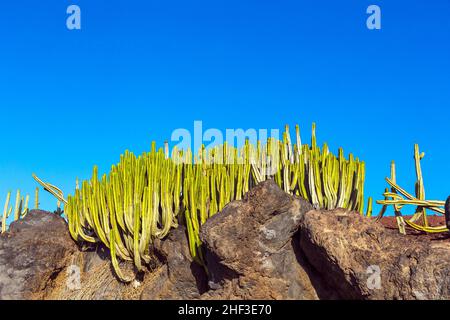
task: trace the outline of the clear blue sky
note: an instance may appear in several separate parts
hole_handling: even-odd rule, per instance
[[[317,121],[319,142],[328,142],[334,152],[339,146],[365,160],[367,165],[366,194],[379,198],[385,187],[384,177],[388,175],[390,161],[395,159],[398,165],[398,177],[400,184],[412,192],[414,180],[413,144],[417,142],[426,153],[423,168],[428,198],[444,199],[450,192],[450,2],[446,0],[424,1],[315,1],[213,0],[176,1],[170,0],[114,1],[90,0],[26,1],[2,1],[0,8],[0,100],[1,112],[0,185],[0,207],[8,190],[20,189],[32,194],[36,185],[31,176],[32,172],[72,193],[76,177],[89,178],[94,163],[104,172],[119,159],[119,155],[127,148],[138,153],[149,149],[152,140],[162,143],[177,127],[192,128],[194,120],[202,120],[206,128],[281,128],[285,123],[302,125],[304,140],[310,139],[310,124]],[[78,4],[82,11],[82,31],[69,31],[66,27],[66,8],[71,4]],[[366,8],[371,4],[380,5],[382,12],[382,30],[372,31],[366,28]],[[41,201],[44,208],[54,210],[54,199],[47,195]]]

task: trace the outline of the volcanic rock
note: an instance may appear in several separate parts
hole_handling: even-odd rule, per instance
[[[37,210],[29,211],[25,218],[11,224],[9,231],[4,234],[0,235],[0,300],[41,299],[48,292],[53,290],[52,286],[53,280],[70,262],[73,254],[78,251],[77,247],[70,237],[66,223],[62,218],[52,214]]]
[[[179,299],[196,300],[219,299],[296,299],[300,300],[329,299],[450,299],[450,243],[448,233],[436,238],[417,234],[402,235],[374,220],[342,209],[330,210],[316,210],[305,200],[286,194],[271,179],[255,187],[240,201],[232,202],[205,223],[200,230],[207,271],[191,259],[185,228],[181,226],[164,239],[155,241],[152,252],[154,259],[145,272],[138,273],[135,281],[127,285],[117,278],[111,265],[109,250],[102,244],[77,244],[71,239],[65,220],[57,215],[40,211],[32,211],[23,219],[13,223],[10,230],[0,236],[0,299],[35,299],[104,300],[121,299],[138,300]],[[133,264],[122,262],[121,267],[124,272],[133,272]],[[445,207],[448,216],[450,203],[449,199]]]
[[[349,212],[342,209],[337,209],[332,211],[311,211],[304,215],[300,224],[300,247],[308,262],[342,299],[404,299],[408,300],[445,299],[450,299],[450,243],[446,241],[434,241],[416,236],[404,236],[393,230],[388,230],[374,220],[362,216],[355,212]]]
[[[297,232],[300,222],[304,214],[312,209],[311,205],[303,199],[296,198],[287,194],[280,189],[272,179],[260,184],[248,193],[243,201],[235,201],[226,206],[223,211],[208,220],[201,229],[201,238],[206,248],[206,261],[210,276],[210,287],[214,289],[201,298],[208,299],[317,299],[318,297],[309,277],[299,261],[300,257],[296,252],[292,240],[293,235]]]

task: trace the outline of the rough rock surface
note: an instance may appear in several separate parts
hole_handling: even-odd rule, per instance
[[[134,289],[124,284],[117,279],[112,269],[109,254],[109,250],[102,245],[98,245],[95,249],[90,248],[86,251],[82,250],[75,253],[71,260],[71,264],[67,266],[65,270],[54,280],[54,290],[45,297],[45,299],[56,300],[110,300],[135,299]]]
[[[78,250],[76,245],[70,238],[65,221],[56,215],[37,210],[33,210],[23,219],[11,224],[10,231],[0,236],[0,300],[41,299],[48,292],[53,291],[52,281],[70,262],[72,255]]]
[[[140,299],[145,300],[171,300],[186,299],[191,300],[200,298],[201,294],[207,291],[207,279],[205,271],[201,266],[194,262],[191,257],[185,229],[182,227],[172,231],[168,238],[163,241],[157,241],[155,244],[155,250],[159,256],[163,265],[159,273],[154,276],[152,281],[145,282]]]
[[[321,278],[327,282],[340,299],[421,299],[450,299],[450,246],[448,242],[434,241],[413,236],[402,236],[397,231],[385,229],[382,225],[373,220],[362,217],[357,213],[339,209],[331,211],[311,211],[304,215],[300,225],[300,246],[309,263],[315,268]]]
[[[101,245],[87,248],[79,247],[70,238],[65,221],[56,215],[39,211],[31,211],[26,218],[13,224],[8,232],[0,236],[0,299],[231,299],[450,299],[450,245],[449,241],[414,235],[402,236],[395,230],[387,229],[375,221],[341,209],[330,211],[315,210],[305,201],[286,194],[272,181],[267,181],[252,189],[243,200],[230,203],[202,227],[201,237],[205,244],[204,250],[209,272],[209,279],[203,268],[194,263],[190,257],[185,228],[174,229],[166,239],[154,243],[155,262],[131,284],[122,284],[115,276],[111,266],[108,249]],[[130,264],[122,264],[124,271],[130,268]],[[450,198],[445,206],[449,212]]]
[[[210,287],[214,289],[201,298],[209,299],[318,299],[317,295],[307,273],[299,263],[292,241],[292,237],[296,232],[303,215],[312,209],[311,205],[304,200],[293,197],[283,192],[274,181],[270,180],[260,184],[249,192],[243,201],[235,201],[226,206],[222,212],[209,219],[201,230],[201,238],[206,246],[206,257],[210,278]]]
[[[98,246],[97,250],[85,252],[79,252],[75,254],[75,265],[80,271],[79,286],[66,286],[70,273],[62,273],[60,278],[55,281],[60,284],[47,299],[82,300],[158,300],[199,299],[201,294],[207,290],[206,274],[201,266],[194,264],[189,253],[187,239],[184,228],[181,227],[172,231],[168,237],[162,241],[156,240],[154,251],[156,257],[154,263],[145,274],[139,274],[135,282],[128,285],[120,282],[114,275],[109,258],[109,250],[102,245]],[[121,265],[125,269],[131,265]]]

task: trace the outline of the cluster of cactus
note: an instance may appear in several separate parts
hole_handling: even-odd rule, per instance
[[[292,144],[288,126],[281,141],[271,137],[264,144],[259,141],[255,146],[248,141],[239,149],[225,144],[207,149],[203,146],[195,156],[190,150],[173,149],[170,156],[168,144],[158,150],[152,143],[152,150],[137,157],[128,150],[121,158],[119,164],[112,166],[111,172],[99,178],[96,166],[92,178],[76,188],[75,194],[65,200],[60,190],[36,178],[44,188],[65,203],[65,211],[69,224],[70,233],[75,240],[93,243],[100,241],[110,248],[113,266],[119,278],[126,282],[132,281],[134,277],[124,274],[120,267],[120,261],[132,261],[137,270],[142,270],[152,257],[152,242],[158,238],[164,238],[172,228],[181,223],[186,225],[191,253],[196,262],[203,263],[201,244],[199,233],[201,225],[210,217],[223,209],[228,202],[241,199],[255,185],[267,179],[273,179],[288,193],[305,198],[317,208],[332,209],[338,207],[364,212],[364,163],[350,155],[346,160],[342,148],[336,157],[325,143],[322,148],[317,146],[314,124],[311,146],[302,144],[299,127],[296,127],[296,142]],[[370,214],[372,200],[366,213]]]
[[[391,177],[385,179],[392,189],[386,188],[384,194],[384,200],[377,201],[377,203],[383,205],[382,209],[377,219],[382,218],[386,211],[388,206],[393,206],[400,234],[406,234],[406,225],[416,230],[432,233],[448,232],[447,226],[430,226],[427,217],[427,210],[433,211],[439,214],[445,215],[444,201],[430,200],[426,200],[425,195],[425,190],[420,161],[424,158],[425,154],[419,152],[419,146],[416,144],[414,148],[414,155],[416,175],[415,192],[415,197],[397,184],[396,175],[396,168],[394,160],[391,164]],[[406,219],[402,216],[401,209],[408,205],[416,206],[415,214],[410,219]]]
[[[324,143],[322,150],[317,144],[315,127],[313,123],[311,145],[302,145],[298,126],[296,126],[296,136],[297,142],[292,146],[288,126],[280,143],[280,157],[279,166],[275,176],[275,181],[288,193],[303,197],[308,200],[317,208],[333,209],[338,208],[345,208],[363,213],[364,207],[364,197],[365,163],[350,154],[348,160],[344,156],[344,151],[340,147],[337,158]],[[371,199],[369,199],[369,207],[367,212],[371,213]]]
[[[11,215],[14,212],[13,220],[16,221],[24,217],[28,214],[29,210],[28,206],[29,202],[29,195],[26,195],[25,198],[21,195],[20,190],[17,190],[16,195],[14,210],[12,206],[10,206],[11,192],[8,192],[4,206],[1,223],[1,233],[7,232],[7,220]],[[39,188],[36,188],[35,195],[35,209],[38,209],[39,205]]]
[[[168,160],[162,150],[156,151],[153,143],[153,150],[138,157],[128,151],[122,156],[120,163],[112,168],[110,174],[99,178],[96,166],[91,180],[82,182],[81,188],[77,188],[74,195],[68,197],[65,212],[69,222],[69,230],[74,239],[95,243],[99,239],[111,249],[112,262],[118,276],[125,281],[131,281],[132,277],[122,274],[117,257],[125,261],[133,261],[138,271],[143,270],[143,263],[149,263],[151,259],[151,241],[156,238],[164,238],[169,232],[171,228],[177,226],[177,216],[180,210],[181,188],[181,168],[173,162]]]

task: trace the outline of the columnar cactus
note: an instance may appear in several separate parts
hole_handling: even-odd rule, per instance
[[[447,228],[450,229],[450,195],[447,199],[445,206],[445,215]]]
[[[35,205],[34,209],[38,210],[39,208],[39,187],[36,187],[35,192]]]
[[[19,189],[16,193],[16,197],[14,209],[14,222],[26,216],[29,210],[28,207],[29,200],[29,196],[26,194],[25,200],[21,194]],[[8,192],[4,206],[1,224],[1,233],[7,232],[7,220],[11,215],[13,211],[13,207],[9,205],[11,196],[11,192]]]
[[[405,226],[408,226],[416,230],[431,233],[438,233],[448,231],[448,226],[430,226],[427,217],[427,209],[443,215],[445,214],[444,201],[428,200],[425,199],[425,190],[420,161],[424,158],[425,154],[419,152],[419,147],[416,143],[414,147],[414,155],[416,175],[415,192],[414,196],[398,185],[396,179],[396,169],[394,161],[391,164],[391,177],[386,179],[392,190],[386,189],[384,195],[384,200],[377,201],[378,205],[382,203],[383,207],[377,219],[381,219],[385,213],[388,206],[392,205],[395,213],[400,233],[406,234]],[[409,219],[405,219],[401,213],[401,209],[406,205],[411,205],[416,206],[415,214]]]
[[[113,266],[118,276],[125,282],[133,281],[133,277],[126,274],[120,269],[120,261],[132,261],[139,272],[152,260],[152,244],[155,239],[165,237],[169,231],[180,223],[186,225],[191,255],[199,264],[204,262],[199,234],[201,225],[232,201],[242,199],[251,187],[267,179],[274,179],[286,192],[309,200],[315,207],[331,209],[341,207],[364,212],[364,187],[365,165],[351,154],[347,160],[341,148],[337,157],[333,155],[325,143],[321,149],[317,144],[314,123],[311,145],[302,144],[299,127],[296,127],[296,142],[292,143],[288,125],[281,141],[271,138],[254,146],[247,141],[240,150],[225,144],[208,149],[203,146],[195,155],[189,150],[172,150],[171,157],[168,143],[158,151],[154,142],[150,151],[137,157],[127,150],[117,165],[112,166],[110,173],[99,177],[97,167],[94,168],[92,178],[84,182],[65,200],[60,189],[33,177],[48,191],[65,203],[65,211],[69,224],[70,233],[75,240],[93,243],[101,242],[110,248]],[[371,214],[371,204],[366,213]]]

